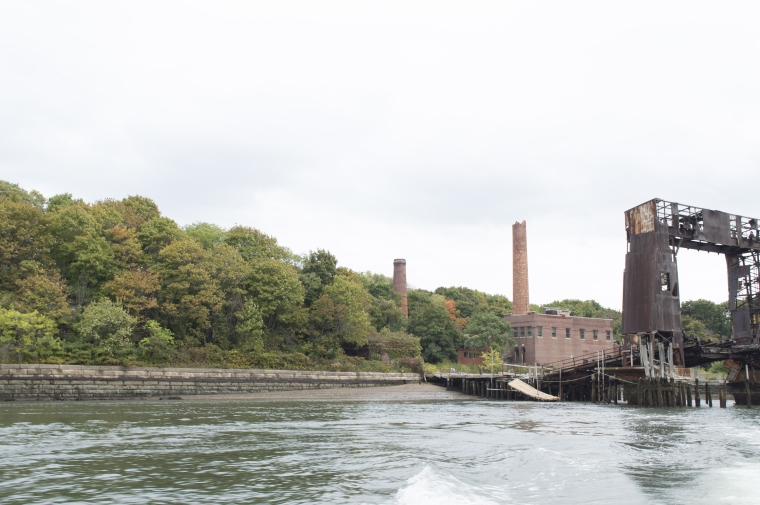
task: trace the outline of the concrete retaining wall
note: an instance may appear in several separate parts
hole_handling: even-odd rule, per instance
[[[420,375],[409,373],[338,372],[238,369],[91,366],[68,365],[15,364],[0,364],[0,400],[69,400],[122,399],[198,395],[254,393],[258,392],[349,387],[368,387],[406,384],[420,381]]]

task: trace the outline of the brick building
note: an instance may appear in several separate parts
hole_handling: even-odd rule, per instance
[[[491,348],[487,347],[482,348],[458,348],[457,351],[458,356],[457,363],[460,364],[469,364],[481,366],[483,363],[481,356],[482,352],[489,352]]]
[[[511,325],[516,346],[512,355],[507,357],[507,362],[518,364],[546,364],[605,350],[611,350],[614,344],[612,320],[571,316],[569,312],[553,309],[542,315],[532,311],[525,314],[509,314],[504,317]]]

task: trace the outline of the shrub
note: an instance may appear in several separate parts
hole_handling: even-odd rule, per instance
[[[108,354],[113,355],[121,354],[132,345],[131,338],[137,318],[130,315],[121,305],[117,304],[106,298],[103,298],[86,306],[82,313],[73,327],[79,337],[102,347]]]

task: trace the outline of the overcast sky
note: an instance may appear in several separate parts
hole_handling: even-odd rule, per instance
[[[760,4],[756,2],[463,2],[345,2],[280,0],[267,2],[0,2],[0,178],[49,195],[68,192],[89,201],[138,194],[154,198],[163,213],[183,225],[203,220],[227,227],[240,223],[259,228],[296,252],[329,248],[344,266],[391,275],[393,258],[407,258],[409,284],[428,289],[456,284],[511,297],[511,224],[527,219],[531,303],[545,303],[558,298],[593,298],[608,306],[620,308],[625,247],[623,211],[655,197],[751,216],[760,216],[757,188],[760,157]],[[718,255],[685,251],[679,255],[682,299],[726,300],[725,260]]]

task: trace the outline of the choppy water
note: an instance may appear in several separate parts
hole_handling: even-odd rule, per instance
[[[760,478],[760,411],[734,407],[726,409],[652,409],[581,404],[548,404],[474,401],[454,402],[271,402],[186,400],[180,401],[61,403],[0,403],[0,504],[217,504],[366,503],[422,505],[608,503],[759,503],[756,479]]]

